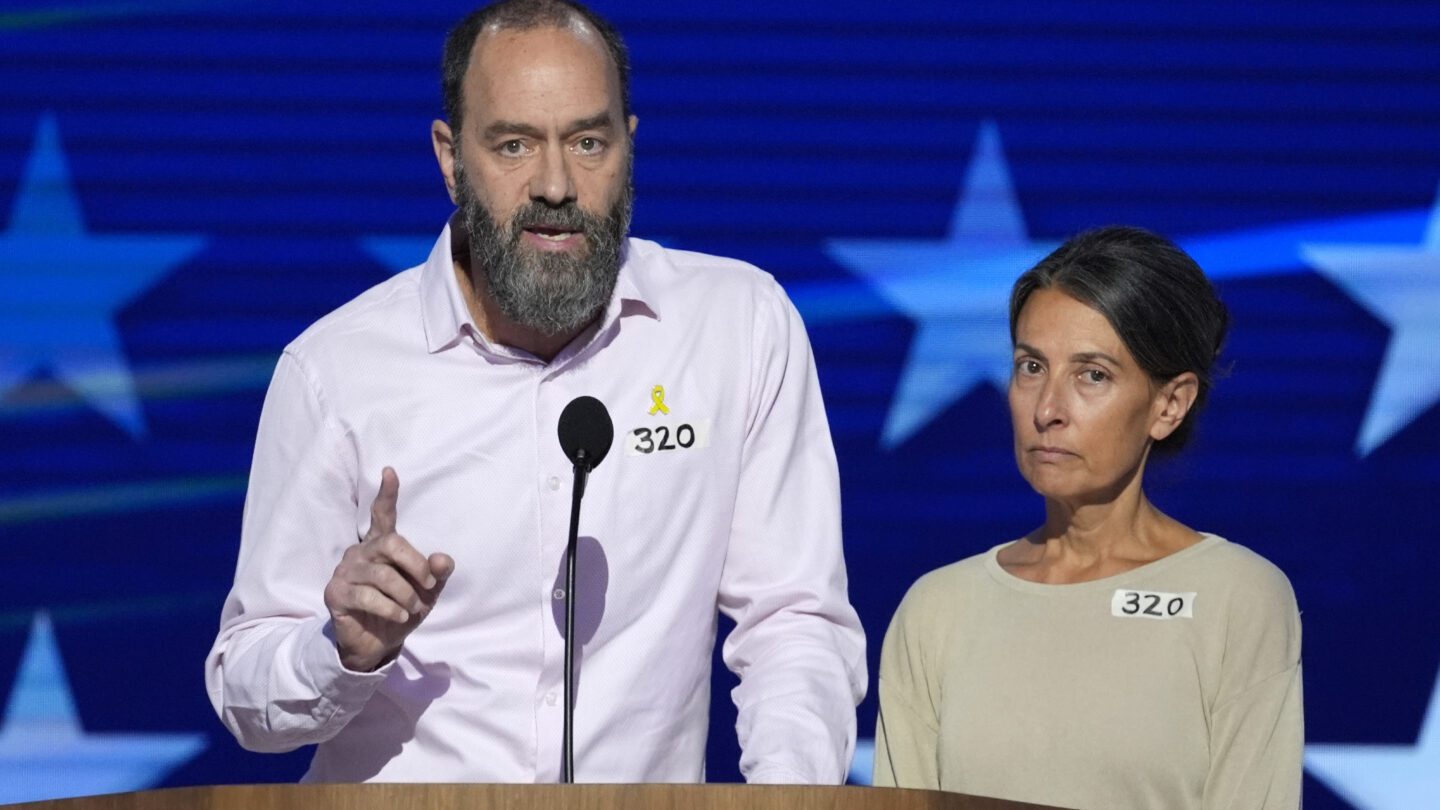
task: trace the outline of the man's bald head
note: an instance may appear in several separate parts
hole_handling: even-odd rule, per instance
[[[442,86],[445,114],[452,131],[459,132],[464,114],[464,80],[477,39],[485,31],[522,31],[540,28],[568,28],[580,33],[591,33],[602,42],[616,72],[621,95],[622,116],[630,117],[629,66],[627,49],[617,30],[600,16],[580,3],[569,0],[501,0],[470,14],[451,31],[445,45],[442,68]]]

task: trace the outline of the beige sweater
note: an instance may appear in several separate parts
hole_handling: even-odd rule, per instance
[[[1294,808],[1299,806],[1303,745],[1299,615],[1289,581],[1275,566],[1245,548],[1209,534],[1196,545],[1121,575],[1079,584],[1045,586],[1008,574],[995,559],[1000,547],[929,573],[912,586],[892,621],[881,652],[875,784],[945,790],[1067,807],[1118,810],[1122,808]]]

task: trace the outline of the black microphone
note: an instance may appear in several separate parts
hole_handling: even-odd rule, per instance
[[[603,403],[591,396],[580,396],[571,401],[562,412],[558,426],[558,436],[562,450],[578,470],[582,468],[586,474],[600,464],[608,453],[614,437],[613,423]]]
[[[563,452],[573,463],[574,481],[566,556],[564,686],[562,782],[568,784],[574,782],[573,739],[574,687],[573,649],[576,574],[576,555],[580,506],[588,475],[608,455],[614,436],[613,423],[603,403],[591,396],[580,396],[571,401],[562,412],[558,426],[558,437]]]

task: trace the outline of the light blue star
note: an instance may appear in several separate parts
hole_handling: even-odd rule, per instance
[[[1057,245],[1028,239],[995,124],[987,121],[981,128],[947,238],[936,241],[900,240],[829,240],[828,255],[864,279],[893,306],[915,320],[916,332],[883,428],[882,445],[888,449],[898,446],[975,386],[987,382],[1004,391],[1011,373],[1007,307],[1009,290],[1015,279]]]
[[[1440,400],[1440,363],[1434,358],[1440,343],[1440,197],[1436,200],[1422,244],[1418,246],[1359,244],[1305,244],[1300,247],[1304,260],[1391,329],[1390,339],[1356,444],[1356,452],[1363,458]]]
[[[403,271],[425,261],[434,245],[435,237],[385,236],[369,236],[361,239],[361,246],[374,258],[393,272]]]
[[[205,5],[204,0],[151,0],[141,3],[125,0],[107,3],[89,0],[89,2],[64,4],[56,2],[37,3],[34,8],[0,12],[0,33],[51,28],[63,26],[89,23],[99,20],[132,18],[178,10],[192,10],[196,7]]]
[[[89,734],[82,730],[48,615],[37,613],[0,729],[0,804],[138,790],[154,786],[176,767],[198,754],[206,745],[203,734]]]
[[[1306,769],[1359,810],[1409,810],[1440,805],[1440,675],[1436,681],[1418,739],[1414,745],[1369,745],[1307,744],[1305,751]]]
[[[0,234],[0,398],[40,369],[49,371],[134,438],[144,437],[146,428],[135,384],[114,322],[120,309],[201,248],[205,240],[199,237],[125,234],[101,235],[87,233],[53,115],[43,116],[20,184],[7,230]]]
[[[873,769],[876,750],[875,750],[875,738],[858,738],[856,743],[854,754],[846,783],[853,785],[871,785],[873,781]]]

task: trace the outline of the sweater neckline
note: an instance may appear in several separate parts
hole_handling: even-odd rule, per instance
[[[1037,594],[1060,595],[1109,590],[1128,581],[1150,576],[1177,565],[1185,560],[1228,542],[1223,538],[1207,532],[1200,532],[1202,540],[1186,548],[1130,570],[1099,579],[1077,583],[1037,583],[1019,577],[1006,570],[998,561],[999,551],[1012,543],[1006,542],[995,546],[984,554],[985,567],[991,578],[1001,585],[1015,590]]]

